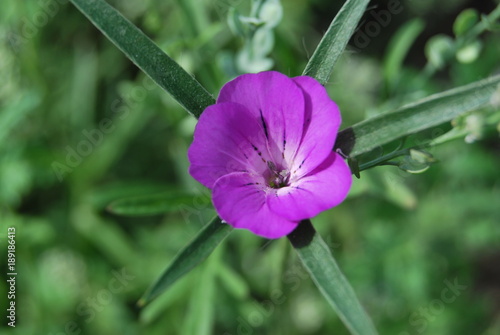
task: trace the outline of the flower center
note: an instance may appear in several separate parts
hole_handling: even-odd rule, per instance
[[[269,161],[267,163],[269,169],[269,173],[267,178],[268,184],[271,188],[278,189],[284,187],[289,186],[290,174],[290,172],[285,169],[282,170],[277,168],[275,164],[273,162]]]

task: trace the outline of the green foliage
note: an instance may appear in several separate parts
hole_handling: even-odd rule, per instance
[[[139,312],[135,308],[138,299],[169,263],[182,261],[183,249],[215,215],[208,198],[188,175],[186,152],[196,120],[138,70],[72,6],[59,1],[5,3],[0,14],[0,74],[4,80],[0,88],[0,222],[2,228],[0,264],[5,264],[6,227],[17,227],[18,323],[15,330],[1,324],[1,334],[207,334],[268,333],[301,334],[349,334],[321,294],[285,239],[269,242],[236,229],[207,259]],[[499,215],[498,168],[498,130],[500,126],[498,88],[493,83],[458,114],[429,130],[409,135],[399,131],[400,139],[373,131],[389,143],[354,157],[361,172],[346,203],[313,219],[314,225],[327,244],[381,334],[498,334],[500,325],[492,319],[498,280],[488,269],[498,268]],[[328,91],[343,112],[343,129],[381,120],[404,105],[446,90],[472,96],[472,91],[453,91],[453,87],[471,85],[498,72],[498,7],[473,24],[471,13],[451,18],[447,11],[461,8],[456,0],[440,4],[413,1],[371,40],[370,49],[357,50],[336,48],[321,72]],[[200,113],[220,88],[234,73],[220,66],[242,48],[226,27],[227,15],[231,6],[241,13],[249,12],[245,1],[178,1],[158,2],[114,2],[120,14],[110,11],[124,29],[148,46],[168,71],[137,57],[136,63],[189,109]],[[267,57],[274,60],[274,69],[292,75],[299,75],[338,8],[330,2],[294,1],[283,3],[283,19],[273,30],[276,42]],[[452,51],[439,69],[425,63],[422,36],[438,35],[453,28]],[[423,173],[416,176],[382,164],[427,163],[430,154],[436,161]],[[442,302],[442,293],[454,279],[468,287],[450,303]],[[129,217],[105,210],[110,203],[131,215],[127,200],[153,216]],[[189,91],[177,91],[165,77],[172,72],[191,85]],[[426,24],[437,9],[447,20],[424,27],[407,18],[420,16]],[[102,1],[78,1],[82,7],[109,8]],[[186,261],[189,269],[207,256],[206,251]],[[429,106],[436,114],[452,110],[443,104]],[[140,43],[123,50],[133,58]],[[361,16],[363,3],[348,2]],[[6,281],[0,283],[0,296],[7,297]],[[59,179],[53,163],[65,166]],[[372,9],[365,13],[365,21],[373,23]],[[130,25],[130,21],[153,40],[155,44]],[[343,26],[354,31],[358,21]],[[338,40],[347,43],[348,35],[339,34]],[[117,34],[110,39],[127,38]],[[432,314],[421,314],[424,307]]]
[[[302,75],[310,76],[315,78],[324,85],[328,82],[334,66],[353,34],[370,0],[348,0],[331,23],[327,31],[319,44],[315,50]]]
[[[393,91],[401,79],[401,72],[403,65],[403,63],[411,47],[417,38],[424,29],[425,25],[421,19],[415,19],[408,22],[402,26],[392,38],[386,52],[386,56],[384,62],[384,78],[390,91]]]
[[[161,214],[173,211],[178,211],[183,205],[187,206],[191,204],[195,201],[197,196],[189,194],[169,193],[164,193],[160,194],[157,194],[141,196],[136,196],[128,198],[123,198],[112,202],[107,208],[108,211],[115,214],[129,216],[139,216]]]
[[[454,119],[465,113],[490,105],[493,94],[500,83],[500,74],[493,77],[431,96],[424,99],[402,107],[394,112],[386,113],[364,121],[342,131],[339,135],[336,145],[342,152],[351,156],[356,156],[365,153],[394,140],[441,124]]]
[[[267,0],[265,1],[257,0],[252,1],[251,16],[245,16],[241,15],[233,8],[229,9],[228,20],[228,24],[231,29],[236,35],[244,38],[244,46],[238,53],[235,59],[236,74],[252,72],[257,72],[269,70],[273,67],[274,61],[267,56],[272,50],[274,46],[274,29],[282,19],[283,11],[281,4],[279,0]]]
[[[364,334],[368,335],[377,333],[370,319],[359,302],[354,291],[338,266],[328,246],[322,239],[312,226],[311,222],[308,220],[301,223],[297,230],[291,233],[288,237],[299,256],[306,269],[310,273],[311,277],[327,300],[338,313],[340,317],[351,333],[359,335]]]
[[[425,51],[429,62],[435,69],[440,69],[446,65],[453,55],[454,51],[454,45],[453,40],[449,37],[445,35],[437,35],[430,39],[427,44]]]
[[[86,1],[82,0],[71,0],[75,5],[121,50],[141,69],[147,74],[161,87],[169,93],[190,113],[198,117],[207,106],[214,103],[213,97],[190,75],[168,56],[152,41],[135,26],[112,7],[103,0]]]
[[[479,16],[478,12],[474,9],[466,9],[459,14],[456,19],[454,23],[453,28],[454,34],[458,37],[466,34],[479,20]]]
[[[138,302],[139,306],[143,306],[166,289],[178,279],[192,269],[211,254],[214,249],[227,237],[232,230],[232,227],[224,223],[218,218],[214,218],[211,222],[206,225],[198,234],[195,239],[191,242],[182,250],[181,250],[172,263],[158,280]]]

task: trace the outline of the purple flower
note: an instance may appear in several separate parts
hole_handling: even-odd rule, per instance
[[[311,217],[342,202],[346,197],[352,182],[351,172],[339,154],[332,151],[341,121],[339,109],[328,96],[324,87],[313,78],[305,76],[290,78],[277,72],[270,71],[256,74],[244,74],[227,83],[221,90],[217,103],[206,108],[199,120],[194,133],[194,140],[188,151],[190,163],[190,174],[201,183],[212,190],[214,206],[220,217],[235,228],[244,228],[266,238],[278,238],[288,234],[303,220]]]

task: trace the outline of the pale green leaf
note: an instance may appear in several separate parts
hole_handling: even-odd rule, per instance
[[[392,38],[390,42],[386,53],[387,55],[384,60],[383,69],[384,77],[391,89],[395,85],[400,75],[403,62],[411,47],[417,38],[423,30],[425,26],[424,21],[418,18],[405,23]]]

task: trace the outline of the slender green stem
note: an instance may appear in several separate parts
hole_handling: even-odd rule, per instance
[[[482,20],[473,27],[463,36],[457,39],[453,45],[453,52],[456,53],[459,49],[463,47],[472,41],[488,29],[489,27],[488,23],[494,22],[500,18],[500,4],[495,9]],[[427,63],[422,74],[423,79],[426,81],[433,77],[439,69],[428,62]]]
[[[368,169],[376,166],[383,165],[395,165],[393,164],[388,164],[389,162],[388,161],[397,157],[408,154],[409,150],[409,148],[404,148],[406,149],[397,150],[390,153],[386,155],[381,156],[373,160],[359,165],[359,171],[367,170]]]
[[[489,23],[494,22],[499,19],[500,19],[500,5],[498,5],[495,9],[482,20],[478,23],[466,34],[465,39],[468,40],[472,39],[478,36],[488,29],[489,25]]]

